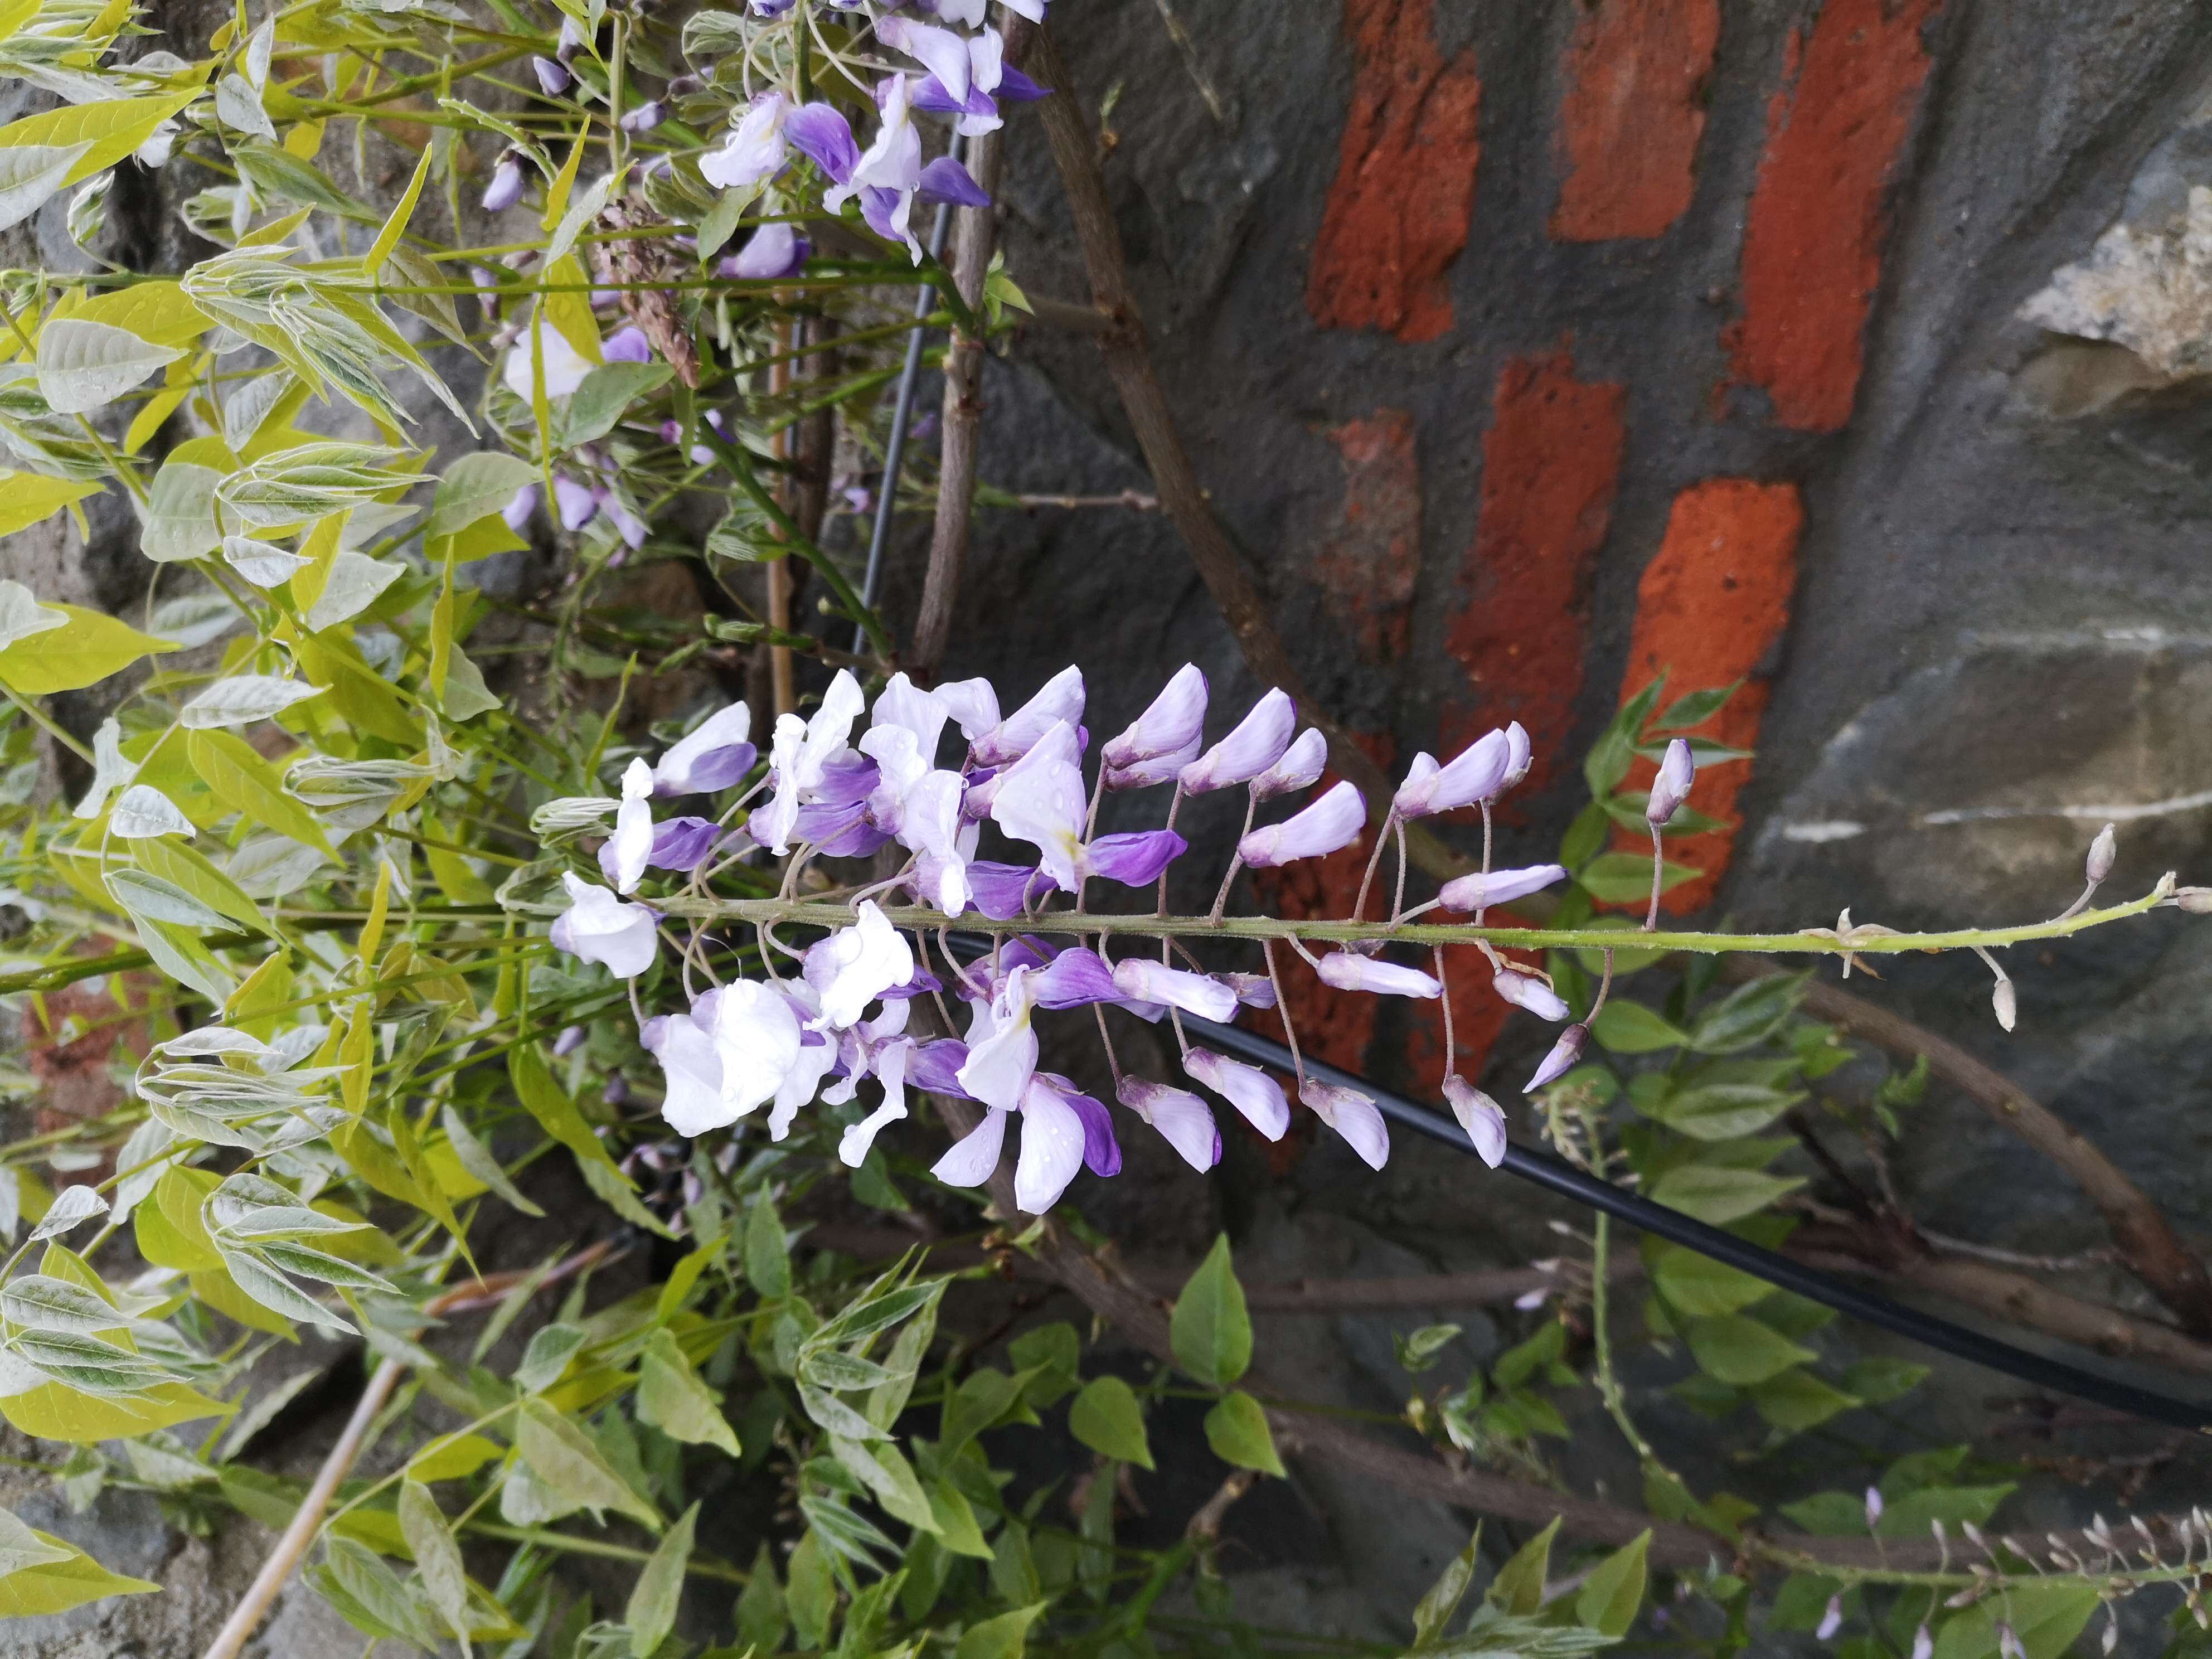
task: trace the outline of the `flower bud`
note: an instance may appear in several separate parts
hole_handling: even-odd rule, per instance
[[[524,180],[520,161],[512,155],[501,156],[483,195],[481,204],[483,210],[491,213],[503,212],[515,204],[521,196]]]
[[[1111,775],[1190,749],[1194,758],[1198,744],[1201,741],[1208,695],[1207,678],[1195,665],[1186,664],[1173,677],[1137,720],[1103,746],[1101,758],[1109,773],[1109,787],[1119,787]],[[1166,778],[1151,778],[1146,781],[1165,781]]]
[[[1532,746],[1528,734],[1519,722],[1512,721],[1505,729],[1508,748],[1508,766],[1500,793],[1516,787],[1527,775],[1532,764]]]
[[[592,488],[557,472],[553,479],[555,501],[562,529],[571,532],[580,530],[597,515],[601,502]]]
[[[1279,1140],[1289,1125],[1288,1103],[1279,1085],[1266,1072],[1204,1048],[1193,1048],[1183,1057],[1184,1070],[1195,1080],[1224,1097],[1267,1140]]]
[[[1934,1644],[1931,1630],[1923,1623],[1917,1627],[1909,1659],[1933,1659]],[[2111,1651],[2108,1644],[2106,1651]]]
[[[1493,1170],[1501,1164],[1508,1144],[1504,1111],[1492,1097],[1454,1073],[1445,1077],[1442,1089],[1455,1116],[1485,1164]]]
[[[1655,827],[1664,825],[1672,819],[1687,795],[1694,777],[1695,762],[1687,739],[1678,738],[1670,741],[1650,792],[1646,811],[1647,822]]]
[[[2176,889],[2173,896],[2178,907],[2185,913],[2203,915],[2212,914],[2212,888],[2199,886],[2189,886]]]
[[[1229,734],[1182,770],[1180,781],[1186,793],[1199,793],[1246,782],[1260,776],[1285,756],[1294,734],[1297,717],[1293,701],[1279,689],[1271,689]]]
[[[1007,765],[1025,755],[1056,723],[1064,721],[1073,731],[1080,726],[1085,701],[1085,684],[1080,671],[1072,665],[1053,677],[1028,702],[975,741],[971,757],[977,767]],[[957,719],[960,708],[949,704]]]
[[[1334,988],[1428,999],[1440,998],[1443,990],[1440,981],[1427,973],[1343,951],[1322,957],[1317,972],[1323,982]]]
[[[619,125],[623,131],[633,133],[641,133],[651,131],[663,123],[666,116],[665,106],[655,99],[627,112],[620,118]]]
[[[1317,781],[1326,764],[1328,751],[1327,739],[1319,728],[1309,728],[1300,734],[1279,759],[1249,783],[1254,800],[1261,802],[1279,795],[1300,792]]]
[[[502,519],[509,529],[518,533],[523,532],[535,514],[542,497],[541,485],[534,482],[525,485],[512,496],[501,513]]]
[[[1366,823],[1365,800],[1355,786],[1341,781],[1319,799],[1285,822],[1256,829],[1240,841],[1238,852],[1244,864],[1255,867],[1272,867],[1307,858],[1326,855],[1354,842]]]
[[[1565,1018],[1570,1012],[1565,1002],[1542,980],[1507,969],[1499,969],[1495,975],[1492,987],[1501,998],[1545,1019],[1554,1021]]]
[[[2000,978],[1993,988],[1992,1000],[1996,1018],[2002,1029],[2008,1033],[2014,1030],[2016,1019],[2016,994],[2014,982],[2008,978]]]
[[[1123,995],[1134,1001],[1169,1004],[1201,1018],[1221,1024],[1233,1018],[1238,1001],[1234,989],[1212,977],[1170,968],[1155,961],[1133,957],[1114,964],[1113,981]]]
[[[1492,730],[1442,767],[1426,754],[1418,755],[1406,781],[1394,797],[1393,807],[1398,817],[1410,818],[1454,810],[1494,799],[1503,787],[1510,765],[1510,744],[1505,732]]]
[[[2001,1659],[2027,1659],[2027,1651],[2016,1631],[2008,1621],[1999,1620],[1995,1626]]]
[[[1878,1486],[1869,1486],[1866,1490],[1864,1501],[1867,1525],[1870,1533],[1875,1529],[1884,1512],[1885,1505],[1883,1497]]]
[[[1439,891],[1439,902],[1447,908],[1457,911],[1474,911],[1510,902],[1564,880],[1567,873],[1562,866],[1553,864],[1468,875],[1446,883]]]
[[[1374,1100],[1358,1091],[1308,1077],[1301,1085],[1300,1099],[1345,1139],[1371,1169],[1381,1170],[1389,1157],[1389,1133]]]
[[[1221,1152],[1221,1134],[1203,1100],[1191,1092],[1133,1076],[1123,1076],[1117,1085],[1117,1098],[1127,1107],[1162,1134],[1192,1168],[1203,1174],[1218,1164]]]
[[[1219,976],[1235,990],[1240,1003],[1249,1007],[1264,1010],[1275,1008],[1278,1000],[1275,987],[1270,976],[1265,974],[1229,973]]]
[[[1830,1640],[1837,1634],[1843,1623],[1842,1595],[1838,1593],[1829,1599],[1822,1618],[1814,1633],[1816,1639],[1824,1642]]]
[[[1525,1092],[1531,1092],[1553,1081],[1570,1069],[1579,1060],[1588,1041],[1588,1027],[1578,1024],[1566,1028],[1523,1089]]]
[[[2105,824],[2094,840],[2087,857],[2086,875],[2087,882],[2093,884],[2100,883],[2111,875],[2116,858],[2116,827],[2109,823]]]
[[[532,56],[532,67],[543,93],[549,97],[556,97],[566,92],[573,82],[573,76],[560,60],[540,56]]]

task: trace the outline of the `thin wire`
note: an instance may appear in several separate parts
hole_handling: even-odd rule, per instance
[[[915,323],[910,331],[886,445],[884,473],[860,595],[863,609],[872,609],[875,604],[895,507],[902,456],[924,350],[926,331],[922,322],[936,307],[936,289],[927,283],[917,289],[915,311]],[[940,263],[951,220],[951,204],[938,204],[928,247],[931,258]],[[965,161],[965,136],[955,134],[950,151],[955,161]],[[866,629],[857,627],[853,652],[863,655],[869,647]]]
[[[1499,1167],[1504,1172],[1869,1324],[2037,1386],[2181,1429],[2212,1434],[2212,1407],[2181,1401],[2029,1352],[1856,1287],[1587,1173],[1547,1154],[1509,1144]],[[1304,1072],[1370,1096],[1386,1119],[1471,1158],[1478,1155],[1466,1136],[1449,1117],[1385,1091],[1357,1074],[1306,1055]],[[1293,1068],[1291,1050],[1257,1033],[1184,1015],[1192,1032],[1249,1060],[1285,1070]],[[988,942],[973,934],[939,936],[948,947],[972,956],[988,951]]]

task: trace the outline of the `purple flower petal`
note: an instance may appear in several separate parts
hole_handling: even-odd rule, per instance
[[[689,872],[702,863],[721,834],[720,826],[709,818],[687,816],[667,819],[656,823],[648,864],[654,867]]]
[[[1142,888],[1157,881],[1169,865],[1188,848],[1184,837],[1169,830],[1114,834],[1097,838],[1084,848],[1080,863],[1085,873],[1124,884]]]
[[[928,162],[921,170],[917,186],[918,193],[926,200],[974,208],[988,207],[991,200],[961,163],[946,155]]]
[[[1125,994],[1115,983],[1112,969],[1096,951],[1080,946],[1065,949],[1027,981],[1036,1006],[1050,1010],[1062,1010],[1095,1003],[1120,1001]]]
[[[817,101],[808,104],[792,112],[786,119],[783,133],[787,143],[815,162],[836,185],[848,184],[861,155],[845,117],[830,104]]]
[[[908,1085],[924,1091],[961,1099],[973,1099],[958,1080],[957,1073],[969,1060],[967,1044],[947,1037],[920,1045],[909,1060],[906,1075]]]
[[[1102,1102],[1080,1092],[1068,1078],[1038,1072],[1034,1081],[1049,1089],[1082,1119],[1085,1137],[1084,1164],[1093,1174],[1105,1178],[1120,1173],[1122,1158],[1112,1128],[1110,1115]]]
[[[1011,68],[1001,68],[1000,82],[994,89],[995,96],[1000,100],[1020,102],[1037,101],[1051,95],[1052,89],[1042,86],[1019,70]]]
[[[1033,900],[1057,890],[1057,884],[1042,870],[990,861],[975,861],[966,866],[975,907],[990,920],[1006,921],[1024,913],[1025,896]]]
[[[605,339],[602,346],[603,362],[611,362],[650,363],[653,356],[651,346],[642,329],[632,323],[624,326]]]
[[[723,275],[738,280],[772,281],[791,276],[804,268],[811,252],[811,244],[792,224],[779,222],[760,226],[738,254],[720,262]]]

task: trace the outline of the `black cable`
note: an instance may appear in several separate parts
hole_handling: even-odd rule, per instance
[[[2029,1352],[1859,1288],[1587,1173],[1553,1156],[1509,1144],[1499,1169],[1504,1172],[1871,1325],[2037,1386],[2175,1427],[2212,1434],[2212,1407],[2180,1401]],[[1381,1089],[1356,1074],[1307,1057],[1305,1072],[1370,1096],[1388,1121],[1474,1158],[1478,1156],[1465,1133],[1446,1115]],[[1236,1055],[1286,1073],[1295,1069],[1286,1046],[1253,1032],[1183,1015],[1185,1028]],[[989,943],[972,935],[953,935],[951,942],[964,953],[988,954]]]

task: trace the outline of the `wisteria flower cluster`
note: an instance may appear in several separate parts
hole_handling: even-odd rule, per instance
[[[1156,955],[1133,954],[1126,915],[1085,928],[1087,883],[1158,888],[1188,845],[1172,826],[1184,797],[1242,787],[1249,811],[1211,920],[1218,924],[1238,871],[1321,858],[1355,843],[1370,820],[1361,791],[1339,780],[1279,820],[1255,825],[1260,807],[1322,785],[1328,746],[1281,690],[1270,690],[1217,743],[1204,744],[1209,687],[1201,671],[1185,665],[1131,726],[1103,744],[1086,787],[1084,678],[1070,666],[1011,714],[981,678],[927,690],[895,674],[868,711],[858,682],[840,672],[810,717],[780,716],[762,769],[742,702],[713,714],[652,764],[633,758],[599,861],[605,885],[567,874],[571,905],[553,925],[558,947],[634,981],[659,959],[663,915],[634,895],[648,870],[669,871],[699,890],[721,860],[786,857],[786,897],[814,858],[865,858],[893,843],[907,855],[896,872],[845,896],[842,921],[800,951],[759,921],[764,977],[711,985],[640,1030],[666,1075],[665,1120],[694,1137],[768,1109],[768,1133],[780,1141],[807,1103],[846,1104],[872,1081],[879,1103],[842,1137],[841,1157],[857,1168],[882,1129],[907,1117],[910,1088],[975,1102],[984,1115],[933,1170],[948,1184],[976,1186],[996,1167],[1012,1117],[1021,1119],[1016,1194],[1031,1213],[1048,1209],[1081,1169],[1114,1176],[1121,1164],[1111,1111],[1066,1078],[1040,1069],[1036,1014],[1111,1006],[1174,1030],[1184,1079],[1179,1084],[1124,1073],[1107,1044],[1116,1100],[1201,1172],[1218,1162],[1222,1143],[1207,1096],[1224,1101],[1271,1141],[1289,1128],[1291,1105],[1273,1074],[1191,1041],[1183,1020],[1229,1022],[1243,1008],[1277,1011],[1296,1050],[1271,939],[1255,973],[1206,972],[1161,932]],[[1530,743],[1518,723],[1488,733],[1446,763],[1420,753],[1387,807],[1352,920],[1358,920],[1384,844],[1410,820],[1492,804],[1528,775]],[[1446,997],[1443,947],[1424,969],[1387,959],[1376,939],[1316,955],[1290,939],[1329,988],[1426,1000]],[[1406,908],[1402,870],[1392,922],[1435,908],[1481,915],[1565,879],[1560,865],[1496,870],[1450,881],[1430,904]],[[1378,1170],[1389,1153],[1386,1125],[1370,1096],[1308,1074],[1298,1062],[1297,1098]],[[1504,1114],[1490,1097],[1455,1073],[1444,1081],[1446,1101],[1476,1147],[1494,1167],[1504,1152]],[[1540,969],[1515,967],[1479,939],[1498,996],[1549,1021],[1570,1009]],[[1161,829],[1096,834],[1104,793],[1172,787]],[[1656,830],[1680,805],[1692,769],[1688,744],[1677,742],[1663,762],[1649,810]],[[967,965],[946,948],[944,929],[972,912],[1000,927],[988,956]],[[715,817],[653,815],[653,802],[726,790],[758,772]],[[1583,1051],[1587,1024],[1568,1027],[1528,1083],[1532,1090],[1559,1077]],[[977,856],[985,823],[1032,857],[1016,863]],[[928,997],[949,1034],[923,1036],[912,1016]],[[927,915],[895,921],[878,901],[902,896]],[[810,902],[791,902],[780,919],[805,926]]]

